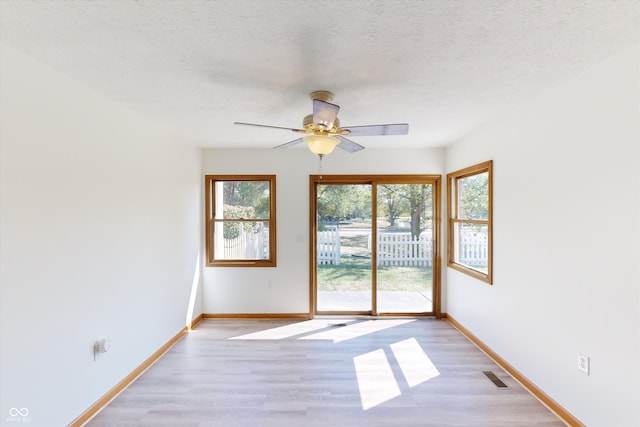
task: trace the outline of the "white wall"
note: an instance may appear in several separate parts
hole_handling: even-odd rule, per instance
[[[490,159],[494,159],[494,285],[490,286],[448,268],[448,313],[465,326],[566,409],[589,426],[640,426],[640,373],[640,305],[639,298],[640,276],[640,87],[639,47],[635,46],[577,78],[498,118],[447,150],[447,172]],[[587,376],[576,369],[578,352],[591,356],[591,375]]]
[[[1,226],[1,255],[0,424],[17,425],[10,416],[10,408],[27,408],[30,427],[67,425],[185,326],[200,241],[200,149],[181,145],[156,126],[11,48],[3,43],[0,56]],[[93,362],[93,340],[108,336],[113,346],[99,361]],[[193,316],[201,312],[196,301]]]
[[[224,314],[235,313],[309,313],[309,176],[319,173],[317,157],[303,148],[255,150],[203,150],[203,170],[205,174],[276,174],[277,202],[277,268],[205,268],[203,276],[203,312],[208,313]],[[324,159],[322,174],[442,174],[444,165],[444,149],[394,150],[366,150],[351,154],[338,149]]]

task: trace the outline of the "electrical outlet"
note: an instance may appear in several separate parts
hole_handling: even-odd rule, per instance
[[[104,338],[102,338],[94,343],[94,361],[97,361],[100,356],[108,351],[110,347],[110,343],[108,339]]]
[[[582,354],[578,354],[577,359],[577,366],[578,370],[579,370],[587,375],[591,374],[590,373],[590,358],[587,356]]]

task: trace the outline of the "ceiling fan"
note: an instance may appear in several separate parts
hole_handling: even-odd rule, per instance
[[[305,136],[277,146],[273,148],[281,148],[290,147],[305,142],[313,153],[321,157],[332,152],[336,146],[350,153],[360,151],[366,147],[346,138],[345,136],[403,135],[408,133],[408,123],[372,125],[341,127],[337,115],[340,107],[329,102],[333,100],[334,94],[328,91],[315,91],[310,94],[313,104],[313,113],[304,117],[302,129],[238,122],[233,124],[240,125],[289,130],[296,133],[305,134]]]

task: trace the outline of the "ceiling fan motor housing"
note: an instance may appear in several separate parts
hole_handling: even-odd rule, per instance
[[[305,116],[303,120],[303,128],[309,132],[329,133],[331,132],[336,133],[337,129],[341,126],[338,118],[336,117],[334,121],[333,128],[330,129],[322,126],[317,126],[313,124],[313,114],[308,114],[310,115]]]
[[[332,92],[324,90],[317,90],[319,91],[314,91],[310,93],[310,96],[311,100],[317,99],[318,100],[326,102],[330,102],[333,100],[334,96]]]

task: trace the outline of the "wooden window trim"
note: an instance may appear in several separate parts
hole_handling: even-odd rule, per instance
[[[206,267],[276,267],[276,235],[276,175],[205,175],[205,223]],[[222,260],[215,260],[214,255],[214,242],[213,235],[214,211],[213,207],[215,186],[214,183],[219,181],[269,181],[270,210],[269,227],[269,259],[244,260],[240,259]],[[251,222],[254,220],[240,219],[234,219],[234,221],[241,222]]]
[[[493,191],[492,187],[493,175],[493,161],[487,161],[447,174],[447,210],[448,216],[447,239],[447,266],[489,284],[493,284],[493,242],[492,233],[493,203]],[[455,223],[476,224],[486,224],[488,229],[488,264],[487,273],[475,269],[455,261],[454,233]],[[483,173],[488,172],[488,220],[458,219],[458,204],[457,181],[460,179]]]

